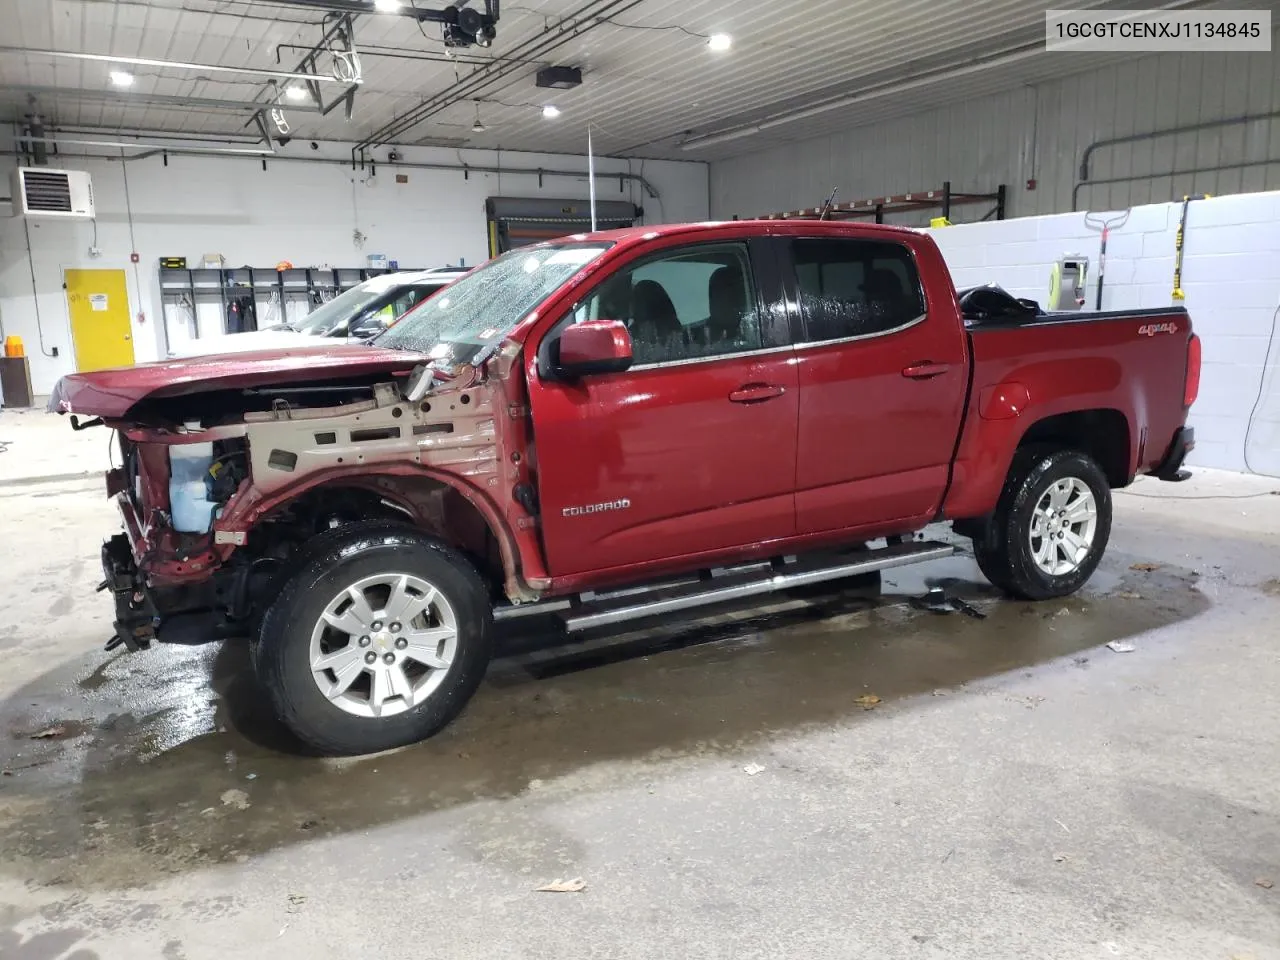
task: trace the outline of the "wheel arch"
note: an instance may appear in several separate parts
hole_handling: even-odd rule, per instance
[[[1079,450],[1096,460],[1113,488],[1126,486],[1133,481],[1132,435],[1128,419],[1121,411],[1111,408],[1098,408],[1063,413],[1045,417],[1030,425],[1020,438],[1015,450],[1034,445],[1054,446],[1063,449]]]
[[[440,538],[468,557],[497,597],[529,590],[522,580],[519,550],[498,509],[487,495],[453,475],[408,464],[380,466],[375,472],[356,468],[323,471],[263,497],[240,496],[224,520],[224,529],[249,531],[291,509],[310,510],[321,504],[345,506],[356,514],[351,519],[395,519]]]

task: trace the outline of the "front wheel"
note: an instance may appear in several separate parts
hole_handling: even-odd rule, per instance
[[[459,713],[480,684],[490,655],[492,615],[485,585],[465,557],[440,541],[396,523],[363,523],[344,526],[320,536],[266,613],[254,652],[254,667],[280,718],[303,742],[326,754],[370,753],[421,740],[440,730]]]
[[[1112,500],[1109,482],[1097,462],[1084,453],[1067,450],[1028,449],[1020,450],[1015,457],[988,532],[974,544],[975,556],[984,575],[1003,592],[1020,599],[1041,600],[1066,596],[1078,591],[1094,572],[1107,546],[1112,522]]]

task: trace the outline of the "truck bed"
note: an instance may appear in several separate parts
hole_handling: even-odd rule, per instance
[[[972,386],[959,441],[944,513],[950,517],[976,516],[991,508],[999,494],[1009,455],[1026,426],[1019,413],[1034,408],[1035,420],[1084,411],[1095,412],[1099,422],[1125,420],[1127,441],[1107,468],[1117,486],[1162,462],[1185,415],[1183,401],[1191,323],[1186,309],[1175,308],[1097,313],[1044,314],[1010,322],[981,323],[969,326]]]

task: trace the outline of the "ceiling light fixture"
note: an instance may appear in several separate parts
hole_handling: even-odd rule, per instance
[[[308,92],[304,87],[296,85],[290,85],[285,89],[285,93],[288,98],[292,100],[299,101],[307,98]]]
[[[547,119],[553,119],[558,118],[561,114],[561,110],[553,104],[547,104],[542,109],[542,116]]]
[[[126,71],[112,70],[109,74],[110,81],[114,86],[121,87],[130,87],[134,82],[134,75]]]
[[[714,52],[723,52],[729,50],[732,45],[732,39],[730,35],[722,33],[717,33],[711,35],[708,39],[708,45],[710,50]]]
[[[401,0],[374,0],[374,8],[378,11],[384,13],[395,13],[399,12],[403,5]]]
[[[472,132],[477,134],[485,132],[486,128],[481,119],[479,103],[478,100],[475,104],[475,120],[471,129]]]

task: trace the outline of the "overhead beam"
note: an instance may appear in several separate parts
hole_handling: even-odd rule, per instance
[[[233,112],[253,113],[262,110],[264,105],[258,102],[148,93],[140,93],[51,86],[5,86],[1,92],[53,98],[65,97],[94,102],[102,102],[130,106],[138,105],[180,108],[195,107]],[[319,113],[321,108],[315,104],[305,101],[290,101],[287,108],[293,111]]]
[[[0,46],[0,54],[14,54],[122,64],[177,69],[244,74],[266,78],[341,83],[349,82],[335,76],[270,70],[251,67],[231,66],[160,59],[94,54],[66,51]]]

